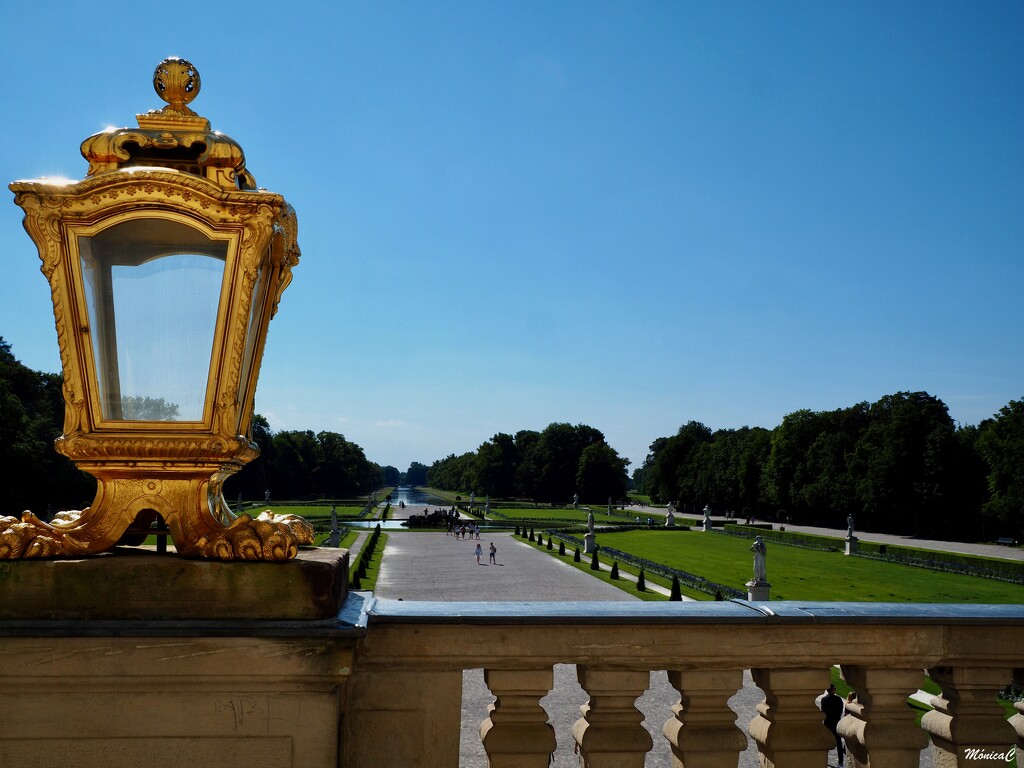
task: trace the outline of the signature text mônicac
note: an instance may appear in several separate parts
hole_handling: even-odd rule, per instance
[[[978,748],[966,748],[964,757],[968,760],[990,760],[1003,761],[1008,763],[1012,761],[1016,753],[1015,745],[1005,752],[999,752]]]

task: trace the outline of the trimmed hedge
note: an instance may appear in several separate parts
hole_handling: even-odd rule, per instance
[[[897,545],[889,545],[858,541],[858,551],[856,556],[959,574],[976,576],[1018,584],[1024,584],[1024,561],[1003,560],[961,553],[927,550]]]
[[[842,551],[844,547],[843,541],[835,538],[811,534],[778,531],[737,524],[726,524],[721,532],[729,535],[751,539],[759,535],[764,541],[786,545],[821,551]]]

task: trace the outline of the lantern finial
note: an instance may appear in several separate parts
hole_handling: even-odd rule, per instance
[[[201,79],[198,71],[190,61],[177,57],[167,57],[156,68],[153,79],[154,88],[161,99],[169,105],[161,111],[191,116],[197,114],[186,105],[198,95],[201,87]]]

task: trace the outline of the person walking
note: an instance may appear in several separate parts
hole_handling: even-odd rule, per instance
[[[481,564],[482,548],[481,544],[477,542],[475,549],[475,555],[477,564],[479,565]]]
[[[492,541],[489,546],[489,564],[496,564],[496,546]]]
[[[838,756],[838,766],[842,767],[844,763],[845,747],[842,737],[838,734],[837,727],[844,714],[845,705],[842,698],[836,694],[836,688],[834,684],[830,684],[820,703],[820,708],[824,716],[823,724],[831,733],[835,739]]]

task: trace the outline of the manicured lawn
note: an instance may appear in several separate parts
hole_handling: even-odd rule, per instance
[[[773,600],[795,600],[958,603],[963,602],[999,603],[1024,603],[1024,589],[1019,585],[976,577],[930,571],[926,569],[846,556],[837,552],[821,552],[768,543],[767,574]],[[719,534],[694,531],[636,531],[598,534],[598,544],[698,575],[716,582],[741,589],[752,574],[751,540]]]

